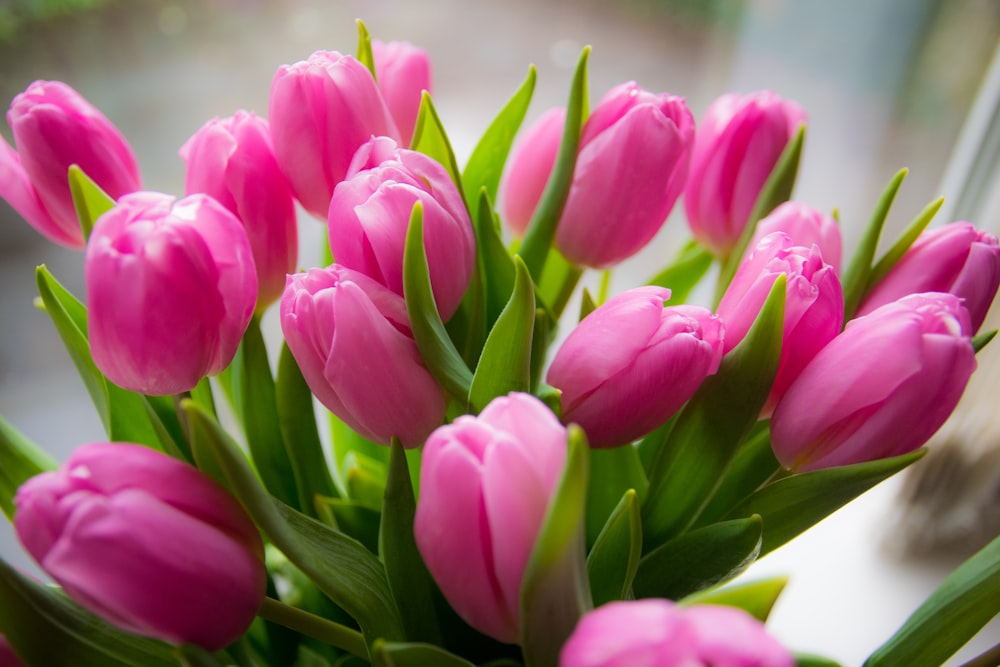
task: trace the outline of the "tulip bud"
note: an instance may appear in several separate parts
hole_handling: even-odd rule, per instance
[[[279,67],[272,81],[268,113],[275,153],[296,197],[308,212],[320,219],[325,218],[335,186],[344,178],[355,151],[374,135],[399,139],[398,131],[384,100],[369,70],[352,56],[346,56],[334,51],[316,51],[307,60]]]
[[[0,136],[0,195],[34,228],[52,241],[68,247],[83,248],[84,240],[73,202],[68,180],[68,168],[75,163],[111,197],[116,198],[140,188],[140,177],[136,159],[126,140],[104,115],[66,84],[56,81],[35,81],[22,93],[15,97],[6,117],[13,134],[17,152]]]
[[[420,489],[414,525],[415,540],[425,563],[450,605],[472,627],[502,642],[511,643],[518,641],[520,622],[520,590],[523,573],[562,472],[566,455],[566,431],[547,407],[533,395],[514,393],[494,400],[477,416],[460,416],[451,424],[438,428],[429,437],[423,451]]]
[[[210,478],[192,466],[140,445],[95,443],[78,448],[58,470],[37,475],[18,488],[14,524],[21,543],[47,574],[63,587],[68,596],[103,619],[127,631],[176,643],[193,643],[216,652],[246,632],[265,596],[266,578],[261,537],[240,504]]]
[[[976,365],[968,312],[954,294],[924,293],[905,297],[849,322],[843,332],[819,351],[785,393],[774,412],[771,425],[772,444],[777,458],[788,469],[804,471],[856,463],[909,453],[927,441],[953,411]]]
[[[868,314],[880,306],[909,294],[924,292],[948,292],[961,298],[970,315],[972,333],[978,330],[984,320],[1000,285],[1000,246],[995,236],[975,228],[971,223],[962,221],[923,232],[890,273],[867,294],[858,311],[858,315]]]
[[[641,287],[620,294],[592,312],[571,332],[556,354],[547,375],[547,383],[561,390],[563,422],[579,424],[586,433],[590,446],[602,448],[622,445],[646,434],[669,419],[694,393],[705,378],[718,370],[723,351],[723,329],[720,320],[706,309],[696,306],[663,307],[671,291],[658,287]]]
[[[443,421],[446,407],[444,395],[424,365],[411,334],[405,303],[402,298],[361,273],[336,264],[326,268],[290,275],[280,305],[281,326],[286,341],[312,392],[327,408],[365,438],[388,445],[393,437],[399,438],[405,448],[419,446],[431,431]]]
[[[405,146],[410,145],[417,120],[423,91],[431,92],[431,69],[429,59],[425,51],[407,42],[394,42],[384,43],[374,39],[371,43],[376,73],[377,82]]]
[[[762,188],[787,144],[807,117],[800,106],[769,91],[764,91],[744,96],[729,93],[717,99],[708,109],[697,131],[692,154],[690,173],[684,193],[687,218],[695,238],[713,252],[724,257],[729,254],[740,237]]]
[[[296,210],[291,191],[277,163],[266,121],[249,112],[238,111],[233,117],[209,120],[179,151],[187,166],[185,185],[185,194],[204,193],[214,198],[242,221],[247,231],[257,271],[258,289],[257,307],[261,310],[278,298],[284,289],[286,275],[295,271],[298,251]]]
[[[504,221],[518,237],[525,234],[540,200],[554,165],[560,144],[565,122],[565,108],[552,108],[540,116],[532,125],[527,128],[508,161],[501,193],[501,205]]]
[[[725,352],[731,350],[744,338],[760,312],[778,276],[786,275],[786,290],[781,357],[772,388],[761,416],[769,416],[778,400],[811,359],[842,330],[844,315],[844,302],[842,288],[835,269],[825,262],[817,246],[806,247],[796,246],[788,235],[782,232],[775,232],[763,238],[739,267],[716,311],[726,326]]]
[[[557,247],[571,262],[596,268],[608,267],[638,252],[653,238],[662,226],[684,186],[694,134],[694,120],[683,98],[647,92],[631,81],[612,89],[595,108],[582,129],[578,155],[573,181],[557,232]]]
[[[414,151],[398,148],[394,140],[378,136],[360,148],[351,164],[346,180],[338,185],[330,203],[328,220],[330,246],[334,257],[339,264],[366,274],[399,295],[403,296],[403,259],[405,240],[414,203],[422,203],[424,242],[433,292],[442,319],[449,319],[461,302],[471,277],[475,262],[475,240],[472,225],[462,197],[445,169],[432,158]]]
[[[207,195],[195,194],[175,202],[168,194],[140,192],[125,196],[96,222],[85,255],[89,340],[95,365],[114,383],[126,389],[152,395],[166,395],[191,390],[204,376],[219,373],[231,362],[254,310],[257,285],[254,263],[246,232],[239,220],[223,206]]]
[[[764,237],[776,232],[783,232],[791,238],[792,245],[808,248],[814,245],[818,248],[824,261],[839,272],[841,263],[842,249],[842,237],[839,225],[832,217],[806,205],[799,202],[789,201],[778,206],[767,216],[758,222],[754,236],[748,245],[748,249],[754,248]]]

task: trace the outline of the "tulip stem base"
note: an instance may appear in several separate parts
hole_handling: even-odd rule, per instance
[[[262,618],[341,649],[362,658],[367,658],[368,654],[367,646],[361,633],[354,629],[328,620],[304,610],[288,605],[270,597],[266,597],[258,615]]]

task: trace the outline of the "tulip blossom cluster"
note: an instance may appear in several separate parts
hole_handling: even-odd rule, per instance
[[[276,69],[265,118],[245,109],[207,122],[178,149],[185,169],[185,197],[142,190],[133,151],[109,120],[64,83],[36,82],[14,100],[8,118],[17,148],[0,145],[0,195],[50,241],[84,249],[85,294],[79,300],[42,266],[37,273],[40,301],[62,338],[107,429],[107,441],[82,445],[61,466],[0,418],[0,507],[53,587],[40,585],[0,562],[0,664],[47,664],[49,640],[80,664],[290,664],[523,665],[527,667],[791,667],[797,659],[764,625],[785,580],[729,585],[745,568],[909,463],[955,409],[991,332],[978,333],[1000,285],[1000,242],[965,220],[909,233],[881,258],[845,247],[835,218],[791,197],[806,112],[771,91],[722,95],[697,121],[683,97],[627,82],[611,88],[587,115],[585,50],[567,102],[519,129],[533,86],[522,86],[461,169],[430,100],[432,76],[429,53],[408,43],[372,40],[362,24],[357,57],[325,50]],[[977,582],[996,570],[1000,557],[987,551],[878,650],[874,664],[908,664],[916,654],[946,658],[989,614],[953,614],[951,600],[982,610],[987,604]],[[645,286],[582,292],[578,319],[563,311],[586,269],[611,270],[648,246],[676,209],[684,208],[693,241]],[[298,208],[325,224],[329,253],[299,254]],[[706,275],[718,276],[717,303],[683,303]],[[273,305],[281,341],[266,340],[261,321]],[[875,215],[866,236],[876,238],[885,219]],[[951,618],[942,631],[929,620]]]

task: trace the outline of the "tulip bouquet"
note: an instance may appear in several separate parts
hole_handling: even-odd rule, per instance
[[[921,447],[953,410],[991,333],[977,333],[1000,282],[998,240],[961,221],[926,231],[941,201],[930,204],[876,261],[881,230],[904,173],[889,183],[858,246],[844,259],[836,219],[790,199],[803,143],[805,112],[770,92],[721,97],[697,124],[684,99],[625,83],[588,108],[585,49],[565,108],[546,112],[514,142],[532,96],[535,69],[494,119],[461,171],[431,99],[428,57],[409,44],[380,44],[361,25],[357,56],[323,50],[274,74],[267,120],[245,111],[208,122],[179,150],[187,168],[184,198],[143,191],[136,161],[124,138],[100,112],[62,82],[36,82],[15,99],[8,116],[17,149],[0,143],[0,194],[36,229],[57,243],[85,249],[86,294],[78,299],[42,265],[37,272],[39,304],[58,330],[107,430],[107,442],[84,444],[61,466],[5,420],[0,420],[0,506],[53,586],[0,564],[0,663],[49,665],[554,666],[833,665],[775,641],[763,625],[785,579],[732,581],[753,563],[922,455]],[[871,665],[939,665],[1000,610],[1000,540],[959,568],[867,662]],[[567,309],[586,269],[609,270],[652,240],[682,194],[693,238],[649,283],[609,296],[608,281],[579,293],[579,313]],[[300,269],[295,204],[329,224],[326,260]],[[278,308],[283,341],[267,346],[260,317]],[[684,303],[712,275],[717,285],[710,304]]]

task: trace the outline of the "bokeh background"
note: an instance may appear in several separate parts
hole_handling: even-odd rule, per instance
[[[900,166],[911,168],[889,221],[890,232],[899,229],[939,193],[955,194],[963,181],[945,177],[964,125],[994,59],[1000,37],[1000,4],[994,0],[623,0],[613,3],[593,0],[153,0],[7,0],[0,3],[0,99],[3,105],[35,79],[63,79],[101,109],[127,136],[138,155],[146,188],[181,194],[184,168],[176,151],[205,120],[246,108],[266,116],[269,82],[279,64],[296,62],[318,48],[354,52],[357,18],[363,18],[376,39],[412,41],[428,50],[434,65],[434,100],[462,164],[478,136],[535,63],[539,78],[528,121],[551,106],[564,103],[573,67],[583,45],[591,44],[590,85],[592,105],[612,86],[632,78],[648,89],[684,95],[697,118],[722,93],[770,88],[808,108],[810,123],[795,197],[817,207],[840,212],[847,247],[852,247],[881,189]],[[854,666],[888,637],[963,555],[957,552],[917,558],[896,547],[899,480],[890,480],[752,568],[747,577],[786,573],[792,578],[772,617],[771,629],[792,649],[816,651]],[[0,200],[0,414],[61,460],[76,445],[103,437],[101,426],[49,321],[34,305],[34,267],[45,262],[62,282],[82,296],[82,254],[49,245]],[[676,214],[649,248],[614,274],[613,292],[651,277],[688,236],[682,217]],[[300,263],[316,264],[324,241],[322,224],[302,215]],[[5,522],[0,527],[0,557],[35,572]],[[1000,624],[996,622],[949,664],[959,664],[998,641]],[[985,218],[974,221],[995,233],[1000,231],[997,206],[980,206]]]

